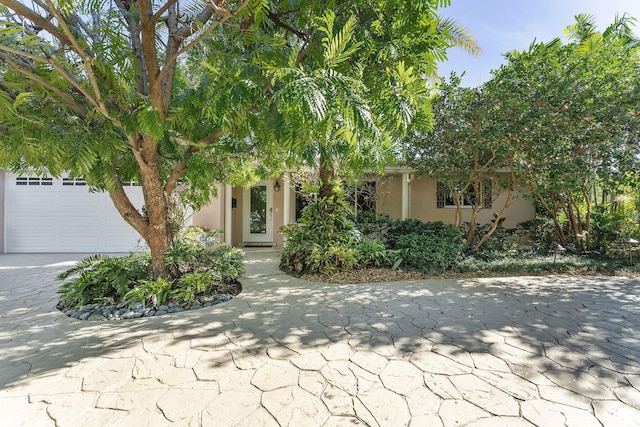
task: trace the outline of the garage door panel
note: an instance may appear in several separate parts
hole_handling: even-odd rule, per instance
[[[61,211],[73,211],[88,212],[100,209],[104,209],[104,194],[95,194],[83,192],[85,196],[81,198],[76,195],[72,196],[68,195],[61,196],[59,200]],[[71,191],[77,190],[77,188],[74,187],[67,189]]]
[[[53,225],[55,225],[56,221],[40,217],[30,216],[22,216],[24,217],[13,218],[11,222],[12,228],[17,231],[23,230],[28,232],[29,229],[36,229],[45,230]]]
[[[31,210],[45,214],[48,209],[57,207],[58,202],[55,196],[43,196],[28,194],[19,197],[15,194],[8,198],[8,207],[11,209],[18,209]]]
[[[30,252],[34,246],[40,247],[42,251],[49,251],[54,252],[58,247],[55,238],[29,235],[15,235],[11,236],[8,243],[13,250],[12,252]]]
[[[118,230],[121,228],[121,224],[125,222],[118,214],[118,217],[106,217],[105,220],[105,225],[107,229],[114,229]],[[129,226],[130,227],[132,232],[133,232],[133,228]]]
[[[122,239],[107,238],[105,242],[105,252],[126,252],[134,250],[138,247],[138,243],[139,239],[136,239],[133,246],[126,246],[122,244]]]
[[[61,180],[54,179],[51,185],[42,185],[24,186],[16,185],[16,176],[8,173],[5,177],[5,193],[8,199],[5,208],[6,252],[125,252],[136,248],[141,237],[119,215],[107,193],[89,193],[87,186],[63,186]],[[134,205],[139,208],[144,204],[140,187],[129,187],[126,191]]]
[[[81,234],[87,233],[91,233],[91,228],[95,228],[104,229],[105,219],[104,217],[96,216],[82,217],[84,216],[64,216],[59,218],[58,223],[58,227],[66,233],[73,233],[74,230],[82,229]]]
[[[101,246],[101,241],[100,236],[94,236],[84,235],[80,236],[76,235],[77,236],[64,236],[59,238],[56,242],[58,246],[66,251],[80,250],[81,251],[90,251],[96,247]]]

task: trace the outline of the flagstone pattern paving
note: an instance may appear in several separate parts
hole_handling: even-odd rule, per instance
[[[405,426],[640,426],[640,279],[613,277],[538,277],[442,280],[350,285],[311,284],[282,274],[277,268],[277,252],[260,250],[249,252],[243,293],[227,303],[188,312],[127,321],[92,322],[73,320],[56,311],[56,274],[68,268],[80,255],[0,255],[0,421],[3,426]]]

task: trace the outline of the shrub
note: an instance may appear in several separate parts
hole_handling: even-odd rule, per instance
[[[481,246],[477,252],[483,254],[484,256],[491,257],[496,254],[506,252],[513,248],[515,244],[509,242],[509,236],[516,234],[517,230],[515,229],[507,229],[502,225],[505,219],[500,217],[498,226],[486,242]],[[470,252],[481,239],[488,234],[494,223],[490,222],[485,224],[478,224],[475,230],[474,237],[466,249],[466,252]],[[470,226],[470,222],[464,222],[461,227],[461,231],[466,241],[468,237]]]
[[[392,221],[388,215],[384,214],[378,214],[374,212],[363,212],[358,214],[355,223],[355,225],[366,238],[373,240],[383,241],[385,237],[390,224]]]
[[[541,217],[537,217],[534,219],[522,222],[518,224],[518,228],[523,234],[527,236],[527,239],[532,246],[534,248],[541,254],[547,252],[549,243],[556,241],[556,232],[554,224],[550,218]]]
[[[464,244],[461,233],[441,222],[424,223],[416,219],[400,220],[391,220],[386,216],[360,215],[357,225],[350,219],[348,207],[342,202],[335,202],[332,210],[324,208],[332,200],[322,200],[306,207],[299,223],[281,228],[287,239],[281,258],[280,268],[293,275],[301,275],[307,273],[330,273],[361,268],[390,266],[394,269],[401,265],[411,269],[429,273],[437,273],[450,268],[456,263],[462,251]],[[378,237],[369,238],[362,234]]]
[[[392,265],[394,260],[393,253],[386,248],[385,244],[378,240],[364,239],[360,242],[359,251],[360,249],[361,267],[382,267],[388,265]]]
[[[387,246],[396,252],[406,267],[430,274],[442,272],[454,266],[462,253],[464,243],[461,232],[454,230],[452,226],[439,222],[424,223],[415,219],[402,220],[391,223],[387,233]]]
[[[159,278],[154,281],[148,280],[142,280],[122,296],[123,301],[130,306],[138,302],[142,303],[144,307],[148,303],[150,303],[156,307],[165,303],[170,297],[172,293],[172,282],[163,278]]]
[[[338,197],[334,196],[311,203],[304,208],[299,224],[295,224],[282,227],[281,231],[287,239],[281,258],[280,269],[294,275],[301,275],[305,273],[330,273],[350,270],[362,267],[363,263],[382,263],[381,246],[362,237],[362,233],[355,227],[355,223],[351,220],[348,206]]]
[[[194,227],[190,227],[187,234],[178,236],[167,253],[167,262],[173,277],[151,280],[151,259],[149,253],[133,253],[123,257],[113,257],[97,255],[83,259],[73,268],[59,275],[58,279],[66,282],[59,288],[60,300],[59,306],[73,308],[92,303],[115,303],[124,302],[131,306],[138,302],[158,306],[169,300],[190,304],[198,295],[215,294],[217,287],[227,284],[235,283],[244,272],[244,253],[239,249],[214,241],[216,233],[205,230],[198,234]]]
[[[82,260],[73,268],[59,275],[57,280],[69,280],[60,287],[59,291],[61,302],[64,306],[71,307],[81,306],[90,303],[116,301],[129,291],[133,285],[150,276],[150,257],[146,254],[131,254],[125,257],[112,257],[101,255],[95,255]]]

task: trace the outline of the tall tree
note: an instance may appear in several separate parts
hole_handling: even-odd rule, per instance
[[[496,137],[505,141],[516,138],[522,142],[522,148],[519,157],[521,167],[528,172],[527,188],[540,202],[554,222],[559,240],[564,246],[572,240],[579,245],[586,243],[581,237],[587,236],[591,225],[592,189],[594,185],[617,185],[638,160],[638,102],[640,91],[637,77],[640,71],[640,57],[625,26],[617,21],[603,33],[596,32],[591,17],[579,15],[575,24],[567,28],[572,41],[565,45],[558,39],[545,43],[534,43],[528,51],[507,53],[508,63],[495,72],[493,79],[483,87],[487,92],[495,94],[496,106],[493,116],[502,126],[496,128]],[[569,227],[568,234],[563,225],[562,217],[566,218]]]
[[[112,1],[38,0],[28,3],[12,0],[2,0],[4,18],[0,23],[0,59],[3,71],[1,84],[3,123],[9,130],[2,135],[2,163],[19,170],[31,166],[58,176],[63,170],[83,176],[90,185],[108,190],[115,206],[126,221],[136,229],[148,244],[152,253],[154,277],[167,274],[164,252],[172,242],[173,230],[169,216],[172,194],[186,169],[186,159],[195,152],[220,140],[229,130],[220,128],[198,139],[186,139],[167,125],[171,112],[176,76],[185,53],[222,27],[263,12],[262,3],[256,0],[185,2],[169,0],[163,2],[118,0]],[[123,183],[135,178],[141,185],[145,203],[144,212],[137,212],[124,191]]]
[[[417,172],[437,180],[440,203],[448,196],[452,199],[455,207],[454,229],[460,229],[463,223],[462,210],[468,207],[470,214],[466,245],[469,251],[476,252],[487,242],[497,229],[506,210],[520,198],[516,196],[518,187],[523,179],[523,174],[516,161],[520,147],[518,138],[505,139],[496,137],[494,130],[501,127],[495,120],[496,114],[494,110],[504,95],[498,96],[481,88],[466,88],[460,86],[460,78],[453,74],[448,82],[444,81],[438,86],[438,93],[432,101],[435,125],[431,132],[411,132],[405,140],[405,153],[408,162]],[[483,236],[476,236],[478,214],[485,209],[491,209],[494,219],[492,227]],[[497,197],[506,193],[501,205],[496,205]]]

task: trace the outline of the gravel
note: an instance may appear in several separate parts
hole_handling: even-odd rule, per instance
[[[83,305],[79,308],[69,308],[59,303],[57,308],[69,317],[80,320],[94,321],[123,320],[136,319],[146,317],[154,317],[168,314],[184,312],[213,306],[230,300],[241,292],[241,285],[238,283],[234,285],[228,285],[226,291],[229,293],[223,293],[215,295],[206,295],[198,297],[189,305],[171,301],[157,307],[151,306],[146,306],[139,302],[129,306],[125,303],[111,304],[102,304],[100,303]]]

